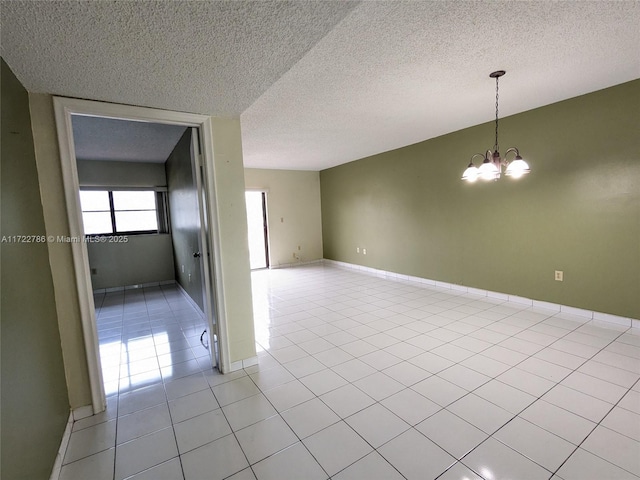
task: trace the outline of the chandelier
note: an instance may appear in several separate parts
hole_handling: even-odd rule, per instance
[[[462,179],[471,183],[476,181],[479,178],[486,181],[493,180],[498,180],[501,176],[503,167],[506,169],[503,175],[515,178],[519,178],[530,172],[529,165],[522,159],[517,148],[513,147],[507,149],[505,153],[505,158],[501,158],[499,151],[498,138],[498,129],[499,119],[498,112],[499,88],[498,84],[499,80],[506,73],[503,69],[491,73],[489,78],[495,78],[496,82],[495,125],[495,141],[493,151],[487,150],[485,154],[477,153],[473,155],[467,168],[462,175]],[[480,167],[476,167],[473,162],[477,156],[483,159],[482,163]],[[515,153],[515,158],[510,162],[506,161],[506,157],[511,153]]]

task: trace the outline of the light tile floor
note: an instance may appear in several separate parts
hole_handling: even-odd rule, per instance
[[[612,324],[586,323],[580,318],[478,296],[377,277],[323,265],[253,272],[254,304],[259,365],[223,376],[209,368],[209,352],[199,341],[205,324],[176,288],[169,286],[96,296],[96,303],[103,370],[108,399],[107,412],[75,422],[62,469],[62,479],[259,479],[295,480],[494,479],[614,480],[640,477],[640,332]]]

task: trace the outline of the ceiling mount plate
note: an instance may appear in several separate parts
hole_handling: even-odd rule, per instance
[[[506,71],[502,70],[498,70],[498,71],[493,72],[489,75],[491,79],[492,78],[498,78],[506,74]]]

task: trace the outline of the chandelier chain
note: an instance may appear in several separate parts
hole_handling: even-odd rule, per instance
[[[499,86],[498,88],[499,77],[496,76],[496,100],[495,107],[496,111],[495,118],[495,137],[494,152],[495,152],[499,151],[498,138],[498,118],[499,112],[498,108],[499,102]]]

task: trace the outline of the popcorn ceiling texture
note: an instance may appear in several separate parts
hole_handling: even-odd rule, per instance
[[[2,1],[2,55],[29,92],[40,92],[220,116],[237,116],[297,61],[355,6],[358,2],[288,1],[70,1],[34,1],[12,2]]]
[[[246,167],[318,170],[492,120],[494,113],[494,83],[487,75],[498,68],[508,70],[500,85],[501,117],[639,78],[640,1],[592,2],[388,1],[344,2],[331,1],[197,2],[2,2],[2,55],[28,90],[219,116],[241,116],[244,160]],[[490,138],[477,149],[492,147]]]
[[[421,1],[417,2],[364,2],[340,23],[242,114],[244,165],[265,168],[290,168],[294,161],[297,168],[321,169],[411,144],[492,120],[495,114],[495,81],[488,76],[493,70],[504,69],[508,74],[500,80],[500,116],[513,114],[625,82],[640,77],[640,2],[619,2]],[[486,144],[478,145],[478,151],[494,146],[491,135]]]

